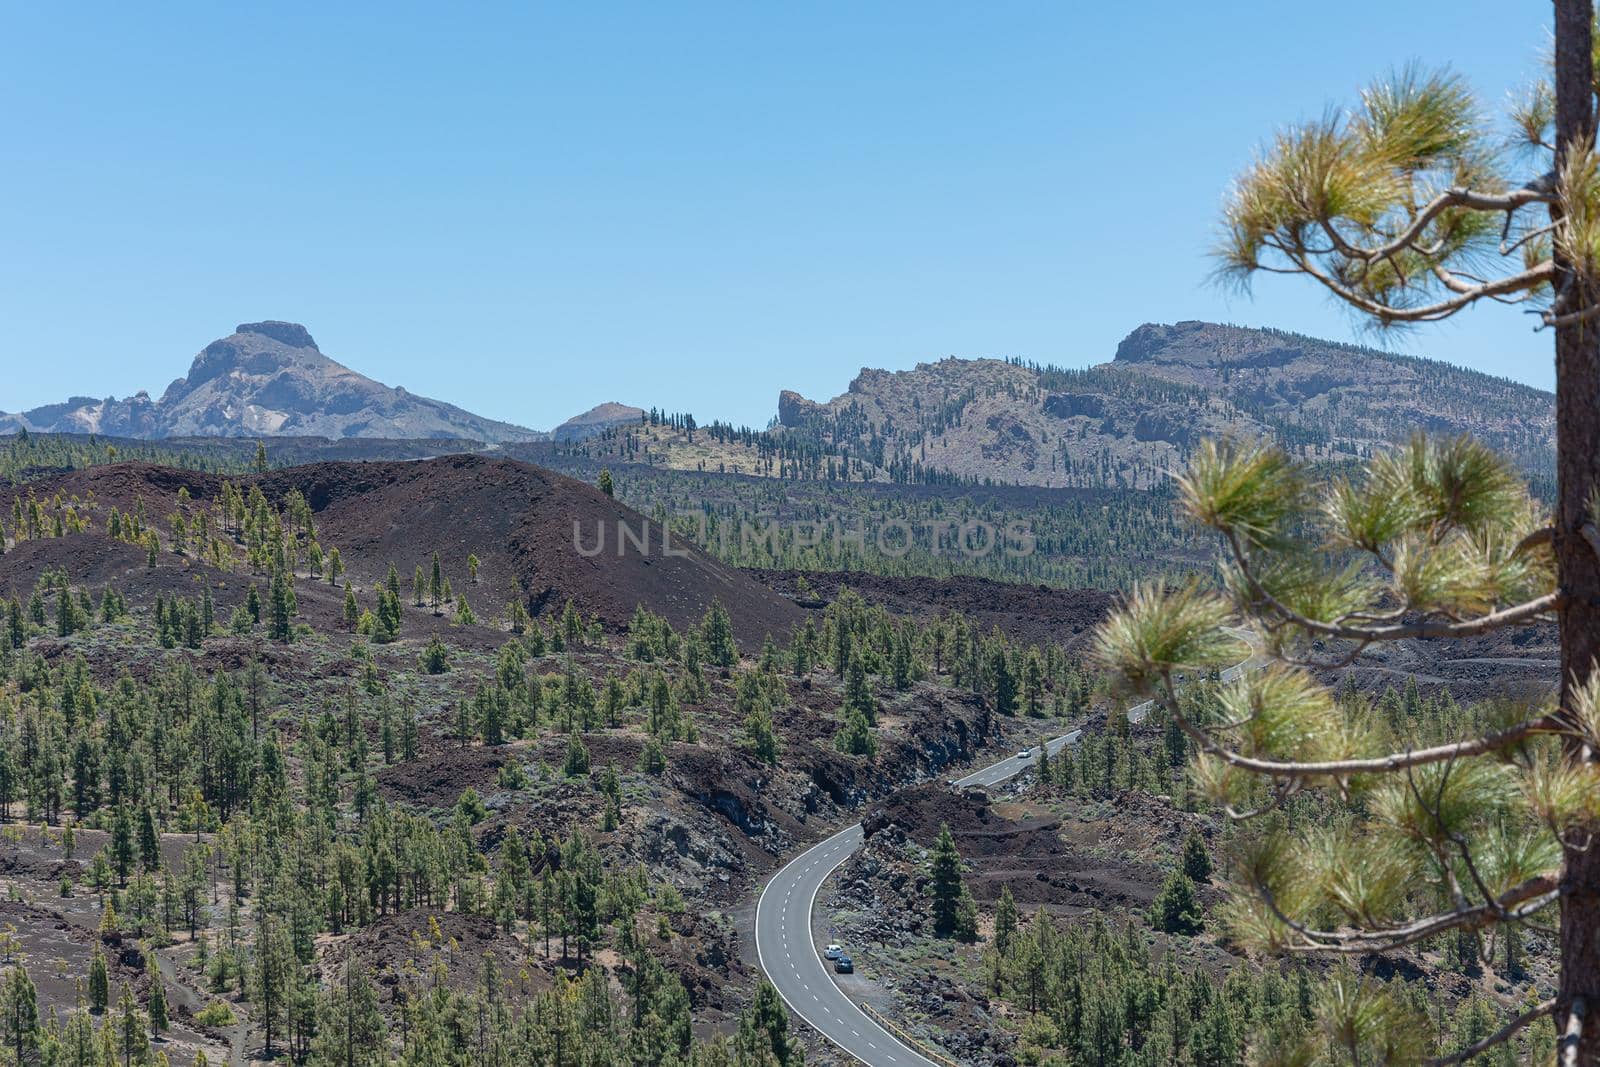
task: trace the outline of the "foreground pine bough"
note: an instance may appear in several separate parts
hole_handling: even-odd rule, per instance
[[[1098,657],[1137,688],[1155,695],[1199,748],[1193,777],[1213,801],[1242,821],[1273,811],[1302,789],[1320,788],[1363,801],[1367,819],[1297,834],[1271,829],[1247,835],[1228,921],[1236,937],[1254,947],[1300,953],[1364,954],[1402,948],[1449,932],[1545,923],[1560,897],[1563,849],[1585,848],[1600,811],[1600,768],[1586,755],[1600,748],[1600,684],[1592,673],[1563,709],[1501,703],[1483,736],[1419,738],[1401,750],[1378,752],[1373,724],[1346,711],[1314,672],[1350,664],[1369,644],[1410,638],[1460,636],[1551,617],[1558,606],[1552,538],[1508,466],[1471,440],[1418,440],[1372,462],[1360,481],[1344,481],[1314,498],[1304,471],[1275,446],[1221,442],[1203,447],[1182,483],[1190,516],[1220,532],[1227,549],[1225,594],[1190,585],[1174,590],[1140,587],[1098,633]],[[1350,1052],[1363,1062],[1360,1045],[1389,1063],[1423,1060],[1422,1032],[1387,990],[1356,986],[1323,1002],[1325,1029],[1353,1034]],[[1216,688],[1210,700],[1179,699],[1178,673],[1218,669],[1239,659],[1241,645],[1226,629],[1237,612],[1252,623],[1274,662]],[[1503,1040],[1557,1008],[1553,999],[1514,1019],[1497,1037]],[[1491,1041],[1437,1062],[1458,1062],[1492,1046]]]
[[[1286,662],[1223,697],[1233,716],[1215,723],[1184,721],[1204,742],[1199,774],[1228,798],[1240,773],[1267,777],[1277,800],[1308,783],[1375,791],[1372,827],[1327,841],[1264,845],[1248,876],[1257,892],[1243,923],[1268,943],[1362,951],[1456,927],[1533,922],[1537,912],[1560,900],[1561,978],[1552,1004],[1562,1064],[1600,1064],[1600,1025],[1584,1026],[1590,1005],[1600,1004],[1600,849],[1590,847],[1599,828],[1594,672],[1600,649],[1600,544],[1594,509],[1600,490],[1600,160],[1595,147],[1594,9],[1590,0],[1554,0],[1554,83],[1537,82],[1511,116],[1517,145],[1490,127],[1460,79],[1408,70],[1370,87],[1358,107],[1282,132],[1234,185],[1225,212],[1221,275],[1244,285],[1258,271],[1307,275],[1378,328],[1438,320],[1486,300],[1521,305],[1555,333],[1558,494],[1549,528],[1536,525],[1503,464],[1471,443],[1421,444],[1373,466],[1364,485],[1341,486],[1317,515],[1285,464],[1268,450],[1216,447],[1201,454],[1186,484],[1190,512],[1223,534],[1231,559],[1231,603],[1190,590],[1170,597],[1144,590],[1106,631],[1104,655],[1172,703],[1169,675],[1180,666],[1221,662],[1220,621],[1232,606],[1255,620]],[[1494,737],[1442,740],[1422,751],[1367,755],[1356,731],[1338,723],[1324,692],[1293,662],[1318,640],[1345,661],[1372,643],[1412,637],[1457,637],[1529,621],[1552,615],[1561,628],[1562,687],[1554,709],[1509,717]],[[1423,894],[1403,891],[1414,874],[1443,910],[1428,918],[1407,918]],[[1354,564],[1312,549],[1325,545],[1364,557]],[[1316,861],[1300,872],[1284,872],[1295,853]],[[1532,157],[1532,174],[1513,174]]]

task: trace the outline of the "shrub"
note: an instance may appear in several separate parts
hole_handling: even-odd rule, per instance
[[[449,654],[448,647],[436,636],[431,639],[419,658],[420,665],[425,672],[430,675],[437,675],[445,673],[450,669]]]
[[[237,1020],[236,1016],[228,1003],[221,1000],[215,1000],[194,1014],[195,1021],[204,1026],[218,1028],[233,1025]]]

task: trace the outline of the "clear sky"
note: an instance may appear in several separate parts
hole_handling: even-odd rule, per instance
[[[1209,286],[1206,256],[1224,186],[1271,128],[1348,99],[1369,76],[1412,58],[1453,65],[1494,105],[1539,68],[1548,38],[1548,5],[1452,0],[1099,4],[919,3],[371,4],[5,4],[0,19],[0,410],[17,410],[79,394],[160,393],[206,343],[245,321],[274,317],[305,323],[327,354],[375,377],[491,416],[541,428],[607,399],[764,425],[784,387],[821,399],[840,393],[861,366],[900,368],[945,355],[1022,357],[1071,366],[1102,362],[1139,322],[1207,318],[1349,339],[1354,324],[1300,280],[1266,279],[1247,300]],[[1395,346],[1550,387],[1551,341],[1515,310],[1486,307]]]

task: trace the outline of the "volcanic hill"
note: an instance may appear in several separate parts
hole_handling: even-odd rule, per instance
[[[625,627],[640,604],[681,628],[697,623],[715,600],[726,606],[741,643],[757,644],[768,634],[784,639],[804,615],[793,602],[681,540],[672,539],[663,552],[662,527],[591,486],[526,463],[474,455],[455,455],[411,462],[315,463],[237,480],[244,491],[257,484],[274,504],[297,490],[310,504],[323,550],[339,547],[347,571],[359,586],[371,588],[395,565],[408,589],[412,571],[438,551],[457,589],[481,614],[497,614],[513,597],[522,599],[532,615],[561,611],[568,598],[615,630]],[[45,478],[0,495],[0,507],[10,511],[12,495],[94,500],[97,509],[139,510],[160,527],[182,487],[196,503],[219,499],[224,480],[208,473],[135,463],[98,466]],[[7,572],[24,561],[0,556],[0,588],[17,577]],[[469,554],[480,558],[478,582],[468,585],[464,563]]]

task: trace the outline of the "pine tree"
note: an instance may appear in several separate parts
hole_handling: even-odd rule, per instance
[[[106,957],[97,943],[92,954],[89,973],[88,986],[91,1010],[96,1014],[101,1014],[106,1010],[109,1000],[109,978]]]
[[[993,704],[997,713],[1007,716],[1014,715],[1017,705],[1017,680],[1010,664],[1006,649],[1003,643],[996,641],[992,647],[989,659]]]
[[[1198,933],[1202,927],[1201,910],[1195,894],[1194,882],[1179,868],[1171,872],[1163,883],[1151,908],[1151,922],[1157,929],[1167,933],[1191,934]]]
[[[756,758],[769,766],[776,766],[779,753],[779,742],[772,718],[770,703],[764,697],[751,709],[745,720],[746,737]]]
[[[141,807],[139,831],[139,850],[141,863],[146,871],[154,871],[159,868],[161,861],[159,834],[155,825],[153,813],[149,807]]]
[[[846,682],[844,698],[844,709],[847,717],[852,714],[860,715],[869,726],[876,725],[878,707],[869,684],[863,658],[858,651],[852,653],[846,674]]]
[[[750,1007],[742,1016],[740,1022],[740,1034],[746,1036],[751,1048],[752,1063],[765,1062],[764,1055],[770,1055],[771,1060],[782,1067],[803,1062],[803,1057],[797,1041],[788,1035],[789,1017],[781,997],[770,981],[763,977],[758,983]]]
[[[136,1062],[142,1063],[149,1047],[146,1021],[129,986],[124,985],[118,1003],[117,1036],[124,1067],[129,1067]]]
[[[505,743],[505,699],[503,694],[487,693],[484,702],[480,724],[483,743],[490,746],[498,746]]]
[[[1522,96],[1510,115],[1521,152],[1511,156],[1460,76],[1408,68],[1371,86],[1353,107],[1281,132],[1230,189],[1219,256],[1223,276],[1244,285],[1261,270],[1303,274],[1380,327],[1436,322],[1484,302],[1525,303],[1555,337],[1557,499],[1548,521],[1508,464],[1470,440],[1414,443],[1368,463],[1365,477],[1315,485],[1277,448],[1202,445],[1182,485],[1189,514],[1220,532],[1229,556],[1231,602],[1193,588],[1138,591],[1101,631],[1102,658],[1182,716],[1169,684],[1175,672],[1220,668],[1238,652],[1223,626],[1235,608],[1270,632],[1275,651],[1321,642],[1353,656],[1375,642],[1466,637],[1549,617],[1560,625],[1561,660],[1556,708],[1496,722],[1488,735],[1444,737],[1424,748],[1383,754],[1357,736],[1337,702],[1301,668],[1283,663],[1234,684],[1223,714],[1249,706],[1248,729],[1223,730],[1181,719],[1201,753],[1196,776],[1216,799],[1242,799],[1251,778],[1345,788],[1354,777],[1366,788],[1441,799],[1408,805],[1386,802],[1377,824],[1340,835],[1334,864],[1310,862],[1306,843],[1284,833],[1266,835],[1247,865],[1251,892],[1234,898],[1267,941],[1374,951],[1399,948],[1419,925],[1434,933],[1527,919],[1559,904],[1560,971],[1552,1013],[1566,1063],[1600,1065],[1600,1027],[1582,1020],[1600,1001],[1600,850],[1589,846],[1600,825],[1600,610],[1600,464],[1600,259],[1600,159],[1596,146],[1593,0],[1554,0],[1554,78]],[[1313,926],[1333,877],[1362,888],[1360,900],[1341,899],[1341,911],[1367,921],[1354,931]],[[1440,881],[1456,862],[1518,876],[1456,888]],[[1536,800],[1490,805],[1447,804],[1460,791],[1495,787]],[[1452,856],[1444,864],[1382,864],[1396,839],[1410,839],[1418,855]],[[1517,843],[1522,860],[1500,869],[1495,836]],[[1409,910],[1427,898],[1445,902],[1430,918]],[[1526,752],[1517,765],[1485,759],[1515,748]]]
[[[930,889],[935,930],[939,936],[969,940],[975,935],[970,914],[963,914],[970,909],[971,899],[965,890],[962,874],[963,863],[948,824],[941,823],[938,836],[929,856]]]
[[[125,805],[119,805],[114,816],[110,847],[119,883],[125,885],[132,866],[134,855],[134,834],[132,820]]]
[[[598,481],[598,489],[608,497],[614,496],[614,482],[609,468],[603,468],[600,473]]]
[[[641,751],[639,766],[642,772],[653,775],[659,775],[665,770],[666,764],[665,752],[658,738],[652,735],[646,738],[645,743]]]
[[[875,759],[878,747],[871,725],[863,714],[855,709],[846,713],[845,723],[836,734],[834,740],[835,746],[839,751],[853,755],[863,756],[870,760]]]
[[[0,989],[0,1013],[3,1017],[6,1040],[14,1056],[13,1062],[20,1065],[28,1062],[30,1052],[38,1043],[38,1016],[37,991],[25,967],[18,963],[7,971]]]
[[[569,735],[564,764],[564,772],[567,777],[583,777],[589,775],[590,765],[590,758],[588,750],[579,734],[575,732]]]
[[[291,593],[288,579],[282,570],[274,568],[269,582],[269,612],[268,635],[270,639],[289,644],[293,639],[293,631]]]
[[[359,965],[347,961],[325,1004],[313,1043],[313,1062],[354,1067],[384,1062],[387,1043],[383,1016],[379,1008],[376,992],[368,975]]]
[[[252,1019],[262,1029],[265,1049],[269,1059],[273,1053],[273,1038],[284,1015],[289,991],[299,966],[288,933],[263,912],[257,927],[254,963],[250,970],[250,995],[253,1008]]]
[[[1014,938],[1017,932],[1019,921],[1019,915],[1009,886],[1003,886],[1000,898],[997,902],[995,910],[993,943],[996,951],[1003,956],[1009,953]]]
[[[715,666],[725,668],[733,666],[738,659],[731,621],[727,611],[719,601],[714,601],[701,623],[701,638],[705,648],[706,661]]]
[[[158,1038],[167,1029],[169,1024],[163,981],[158,974],[152,980],[150,996],[148,1002],[148,1014],[152,1037]]]
[[[891,680],[896,690],[903,691],[909,688],[913,679],[914,662],[910,632],[903,626],[896,633],[891,656]]]
[[[430,638],[419,658],[419,662],[424,672],[430,675],[437,675],[445,673],[450,669],[450,657],[448,648],[437,635]]]
[[[1022,688],[1024,710],[1028,716],[1037,717],[1042,715],[1045,689],[1045,674],[1043,661],[1036,647],[1029,650],[1024,665]]]
[[[1209,881],[1212,869],[1212,862],[1204,840],[1198,832],[1191,830],[1183,844],[1181,863],[1182,870],[1193,882],[1203,884]]]

